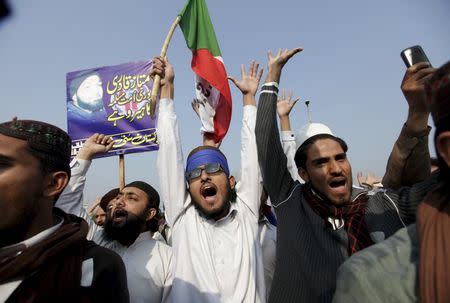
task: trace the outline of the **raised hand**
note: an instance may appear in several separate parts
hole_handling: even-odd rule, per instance
[[[163,86],[167,84],[168,83],[173,83],[175,75],[174,70],[172,66],[169,62],[167,58],[164,58],[160,56],[159,56],[152,58],[152,68],[150,72],[150,76],[154,78],[154,75],[159,75],[161,78],[161,86]]]
[[[291,50],[285,49],[283,52],[280,48],[274,56],[270,50],[267,52],[268,58],[268,73],[266,78],[266,82],[275,82],[279,83],[280,78],[282,69],[289,59],[299,52],[303,50],[302,48],[295,48]]]
[[[102,134],[95,133],[95,134],[88,138],[83,145],[83,146],[76,158],[87,160],[92,160],[95,155],[101,153],[105,153],[112,149],[114,142],[111,137],[106,135]]]
[[[422,62],[416,64],[412,66],[407,69],[401,84],[401,88],[410,108],[417,111],[428,111],[426,104],[425,88],[424,87],[425,83],[431,76],[435,70],[428,62]]]
[[[248,73],[245,72],[244,64],[241,64],[241,78],[240,82],[233,77],[228,77],[229,81],[230,79],[242,93],[244,95],[250,95],[255,96],[259,86],[259,83],[263,73],[263,67],[258,73],[259,64],[254,61],[252,61],[249,65],[248,69]]]
[[[367,179],[363,174],[363,172],[359,171],[357,173],[357,178],[359,186],[364,187],[366,185],[366,181]]]
[[[292,97],[294,92],[290,91],[288,95],[286,95],[286,90],[282,89],[281,95],[278,99],[277,106],[277,111],[279,118],[285,117],[289,115],[292,109],[299,100],[300,98],[295,99],[295,101]]]
[[[377,184],[381,183],[381,178],[377,177],[370,171],[368,172],[367,177],[360,171],[357,174],[357,178],[358,182],[361,187],[367,187],[371,189]]]
[[[161,90],[160,99],[173,99],[174,95],[174,84],[173,86],[175,76],[173,67],[169,62],[167,58],[164,58],[159,56],[153,58],[152,61],[153,65],[149,75],[153,78],[155,75],[159,75],[161,78],[160,86],[161,84]]]

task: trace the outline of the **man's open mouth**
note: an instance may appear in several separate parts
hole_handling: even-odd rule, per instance
[[[330,187],[335,188],[342,187],[340,186],[345,186],[346,182],[346,180],[344,179],[342,180],[336,180],[329,183]]]
[[[126,218],[128,214],[126,210],[119,208],[115,210],[112,217],[114,223],[115,222],[120,222],[126,219]]]
[[[202,197],[206,200],[210,200],[214,199],[217,193],[217,188],[212,184],[206,184],[202,186],[200,190]]]
[[[337,193],[342,193],[346,191],[347,189],[347,182],[346,178],[335,178],[337,179],[333,179],[330,183],[329,181],[329,186],[331,189],[333,191]]]

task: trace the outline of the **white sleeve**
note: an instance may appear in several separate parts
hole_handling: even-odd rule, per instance
[[[190,203],[190,197],[187,191],[184,174],[184,164],[179,131],[176,115],[174,111],[174,105],[173,100],[167,99],[161,99],[159,102],[159,108],[157,130],[157,136],[159,144],[159,148],[157,156],[157,165],[160,181],[160,190],[161,198],[164,204],[166,213],[166,218],[168,225],[172,227],[178,217]]]
[[[299,175],[298,172],[295,162],[296,144],[295,137],[294,133],[291,131],[281,131],[281,141],[283,150],[287,158],[287,168],[291,176],[294,180],[298,180],[300,183],[304,183],[304,182]]]
[[[85,211],[83,205],[83,195],[86,179],[86,175],[89,168],[91,164],[91,160],[86,160],[74,158],[70,163],[71,171],[71,177],[68,184],[56,202],[55,206],[67,213],[85,218]]]
[[[262,190],[261,176],[259,166],[256,142],[255,129],[257,108],[253,105],[246,105],[243,109],[243,117],[241,133],[241,174],[240,179],[236,186],[236,192],[238,197],[251,209],[255,216],[259,217],[260,198]]]

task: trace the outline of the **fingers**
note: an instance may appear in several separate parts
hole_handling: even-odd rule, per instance
[[[264,70],[264,68],[260,68],[262,69],[259,71],[258,77],[257,75],[258,82],[260,82],[260,80],[262,77]]]
[[[114,144],[114,141],[110,136],[109,139],[107,142],[107,144],[105,150],[107,152],[112,149],[112,148]]]
[[[245,69],[244,64],[241,64],[241,78],[244,78],[245,76]],[[236,84],[234,81],[233,82]]]
[[[94,133],[94,134],[90,136],[87,140],[87,141],[92,142],[97,142],[98,136],[99,138],[99,133]]]
[[[288,58],[290,58],[296,54],[304,50],[302,49],[304,48],[299,47],[297,48],[295,48],[288,52]]]
[[[437,69],[430,67],[422,69],[418,71],[417,71],[416,75],[416,79],[419,81],[424,82],[430,78],[435,71]]]
[[[228,76],[227,79],[233,82],[236,87],[240,87],[238,85],[238,81],[233,77],[232,76]]]
[[[163,57],[157,56],[159,57],[154,57],[152,60],[152,68],[150,72],[151,76],[154,77],[155,75],[159,75],[163,79],[165,75],[164,74],[167,59],[161,58]]]
[[[414,73],[418,71],[419,70],[426,68],[431,67],[431,64],[428,62],[420,62],[413,65],[407,69],[407,72],[412,73]]]
[[[255,78],[257,76],[257,72],[259,67],[259,64],[254,60],[253,59],[252,64],[251,77]]]

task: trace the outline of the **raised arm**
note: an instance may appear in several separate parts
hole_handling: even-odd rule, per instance
[[[87,214],[83,207],[83,195],[86,179],[87,172],[95,155],[108,152],[112,147],[114,142],[111,137],[96,133],[88,138],[83,145],[78,155],[73,160],[71,163],[71,177],[68,184],[57,201],[55,206],[61,209],[67,213],[85,218]]]
[[[284,51],[279,50],[274,57],[270,51],[268,54],[268,71],[265,83],[262,88],[258,108],[255,132],[258,151],[258,155],[263,181],[271,199],[272,204],[276,207],[287,198],[294,186],[294,182],[287,168],[287,160],[281,145],[276,119],[276,106],[278,89],[282,68],[288,60],[303,49],[298,48]]]
[[[250,63],[247,74],[243,65],[241,65],[241,80],[239,81],[232,77],[229,78],[241,92],[243,96],[243,117],[241,133],[241,172],[240,179],[236,186],[236,192],[238,196],[251,210],[258,219],[259,215],[260,199],[262,189],[260,171],[259,167],[255,133],[256,113],[256,101],[255,96],[258,89],[259,83],[263,73],[263,68],[258,72],[259,68],[259,64],[254,61]]]
[[[290,120],[289,116],[291,111],[299,99],[292,99],[292,91],[287,95],[285,91],[286,90],[282,90],[281,96],[278,100],[277,105],[277,111],[280,123],[281,133],[281,141],[283,150],[287,158],[287,167],[293,179],[298,181],[304,183],[302,179],[300,178],[295,162],[296,145],[295,136],[291,129]]]
[[[388,196],[391,201],[389,202],[394,202],[404,224],[407,225],[414,223],[416,220],[416,213],[418,205],[423,201],[426,195],[438,185],[439,181],[439,172],[434,172],[431,176],[424,181],[414,184],[413,186],[403,187],[397,190],[388,189],[383,194]]]
[[[393,148],[388,161],[385,174],[382,181],[384,187],[396,189],[402,186],[410,186],[425,179],[430,176],[430,157],[428,145],[428,136],[430,129],[427,124],[429,116],[429,111],[426,100],[424,84],[431,76],[434,70],[429,64],[422,62],[414,65],[407,69],[401,85],[401,88],[408,103],[408,117]]]
[[[184,163],[182,151],[177,117],[174,110],[173,93],[174,95],[174,72],[172,67],[168,61],[160,57],[154,57],[151,75],[161,75],[161,93],[159,105],[157,132],[159,147],[157,158],[157,165],[160,181],[160,195],[165,207],[166,219],[169,225],[173,228],[174,224],[179,216],[190,202],[189,196],[187,192],[184,175]]]

